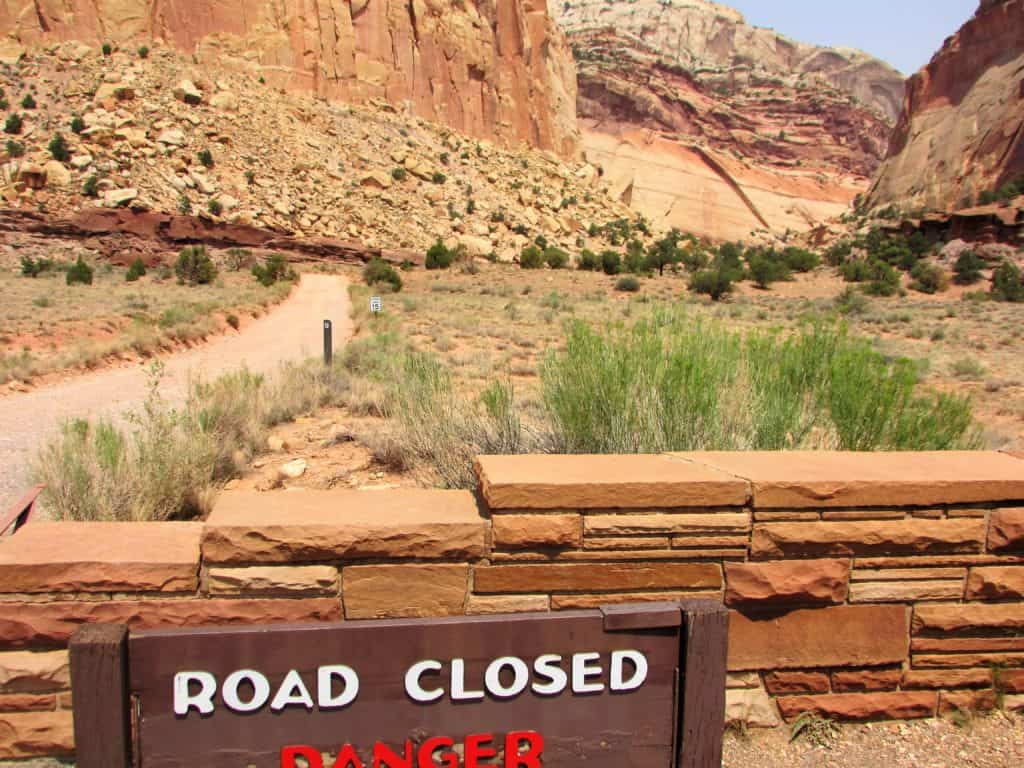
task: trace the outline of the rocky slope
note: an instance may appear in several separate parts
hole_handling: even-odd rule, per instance
[[[587,157],[602,166],[613,193],[661,226],[672,226],[717,239],[743,238],[760,229],[779,236],[788,230],[801,231],[844,212],[857,194],[864,191],[882,156],[903,85],[902,77],[890,67],[858,51],[821,49],[791,41],[771,31],[748,26],[737,11],[702,0],[666,3],[655,0],[608,3],[603,0],[552,1],[552,11],[567,30],[578,64],[580,126]]]
[[[890,143],[888,155],[871,190],[869,201],[874,206],[896,205],[906,210],[925,208],[948,210],[973,204],[983,192],[990,192],[1024,174],[1024,0],[987,0],[957,34],[949,38],[929,64],[908,81],[903,109]]]
[[[123,208],[160,213],[188,213],[210,222],[209,233],[222,224],[256,227],[296,239],[330,238],[355,241],[363,248],[423,250],[438,237],[465,245],[473,254],[510,258],[537,235],[575,251],[580,237],[593,248],[602,244],[586,236],[590,225],[629,215],[629,209],[604,195],[593,167],[537,151],[503,149],[404,113],[383,101],[348,106],[276,89],[245,73],[211,63],[199,68],[175,50],[155,45],[144,59],[133,48],[104,56],[99,49],[73,41],[23,56],[0,74],[4,97],[23,123],[0,157],[0,193],[8,206],[52,217],[79,216],[84,211]],[[55,159],[48,146],[57,132],[68,142],[66,160]],[[149,217],[144,226],[167,226],[168,220]],[[81,117],[80,134],[70,130],[74,116]],[[32,94],[35,107],[21,105]]]
[[[76,40],[94,44],[109,42],[131,48],[158,39],[194,57],[199,65],[229,66],[275,86],[328,99],[359,103],[378,98],[464,133],[514,147],[522,143],[570,156],[576,151],[575,88],[571,55],[561,34],[546,13],[545,0],[332,0],[328,2],[249,0],[0,0],[0,32],[16,45]]]

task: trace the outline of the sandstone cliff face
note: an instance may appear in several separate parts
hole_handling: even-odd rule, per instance
[[[152,38],[162,40],[203,60],[249,69],[271,84],[332,99],[359,102],[378,99],[409,108],[413,114],[507,146],[522,143],[568,156],[577,150],[574,65],[563,36],[547,14],[544,0],[0,0],[0,33],[22,44],[68,39],[119,43]]]
[[[895,204],[906,209],[923,208],[950,209],[972,204],[982,192],[990,191],[1024,173],[1024,0],[992,0],[982,3],[977,12],[908,83],[903,110],[891,140],[888,157],[880,169],[868,201],[873,205]]]
[[[674,227],[716,239],[742,239],[760,231],[775,235],[808,229],[843,213],[857,194],[864,191],[885,152],[890,127],[886,117],[893,113],[903,79],[893,69],[859,52],[837,52],[791,42],[773,32],[747,26],[738,12],[709,2],[675,2],[668,7],[655,0],[608,4],[602,0],[576,0],[558,6],[578,63],[580,123],[586,157],[602,167],[613,194],[661,226]]]

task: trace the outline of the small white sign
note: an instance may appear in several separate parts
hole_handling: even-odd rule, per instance
[[[375,296],[370,298],[370,311],[373,313],[380,313],[382,310],[382,300],[379,296]]]

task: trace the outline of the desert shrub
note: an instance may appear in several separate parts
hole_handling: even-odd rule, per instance
[[[391,174],[393,179],[400,182],[405,181],[408,176],[408,171],[403,167],[396,167],[392,169]]]
[[[748,255],[747,260],[748,272],[757,287],[767,289],[771,283],[788,280],[792,277],[788,263],[773,252],[756,251]]]
[[[821,258],[816,254],[810,251],[791,246],[785,249],[782,253],[782,259],[787,267],[794,272],[810,272],[819,266],[821,262]]]
[[[933,294],[946,290],[949,285],[949,279],[945,272],[938,265],[924,261],[916,263],[911,272],[912,281],[911,288],[922,293]]]
[[[689,284],[690,290],[696,293],[710,296],[716,302],[734,290],[733,281],[729,271],[721,268],[712,268],[699,271],[692,276]]]
[[[11,113],[6,118],[4,126],[4,132],[8,134],[20,134],[23,126],[23,118],[18,113]]]
[[[217,277],[217,270],[205,247],[201,245],[185,246],[180,252],[174,266],[174,271],[179,283],[193,285],[210,283]]]
[[[180,215],[191,215],[192,211],[193,211],[191,201],[183,191],[179,196],[177,202],[176,207]]]
[[[1006,202],[1012,200],[1022,194],[1021,190],[1022,186],[1017,182],[1009,182],[1000,187],[996,194],[998,200]]]
[[[84,119],[79,115],[75,115],[70,122],[70,129],[75,135],[80,134],[87,128]]]
[[[80,255],[77,260],[67,271],[65,277],[67,286],[78,284],[91,285],[93,281],[94,271],[91,267],[84,262]]]
[[[989,205],[997,202],[998,197],[995,191],[991,190],[984,190],[979,194],[977,202],[979,206]]]
[[[100,180],[96,174],[92,174],[83,182],[82,192],[85,196],[92,197],[98,197],[99,191],[98,185]]]
[[[868,279],[863,289],[867,295],[886,297],[896,295],[900,290],[900,274],[890,265],[881,261],[868,261]]]
[[[861,315],[867,310],[868,304],[868,299],[859,291],[851,286],[847,286],[834,300],[835,309],[841,314],[846,315]]]
[[[228,313],[225,318],[225,320],[229,326],[235,330],[238,330],[240,327],[240,319],[236,314],[232,313]]]
[[[639,291],[641,287],[640,281],[635,276],[626,276],[621,278],[615,283],[615,291],[634,293]]]
[[[399,292],[402,287],[402,279],[396,270],[388,263],[378,258],[371,261],[364,267],[363,274],[363,278],[367,285],[387,285],[395,292]]]
[[[150,50],[147,46],[143,45],[137,49],[137,53],[140,58],[144,59],[148,58]]]
[[[111,56],[113,50],[112,45],[108,42],[103,42],[101,49],[103,56],[107,57]]]
[[[825,260],[828,265],[835,267],[839,267],[848,261],[852,252],[852,243],[849,241],[838,241],[828,248],[825,253]]]
[[[215,198],[211,198],[207,204],[207,208],[209,213],[214,216],[220,216],[223,210],[223,207],[219,200]]]
[[[298,278],[296,271],[289,265],[285,256],[280,253],[271,253],[262,264],[255,264],[251,269],[251,273],[262,286],[269,287],[280,281],[289,282],[295,282]]]
[[[730,282],[737,282],[743,279],[745,269],[742,261],[743,247],[736,243],[727,242],[720,246],[711,264],[712,268],[720,273]]]
[[[125,278],[127,282],[134,282],[146,274],[146,268],[141,258],[137,258],[129,267],[126,273]]]
[[[207,168],[214,166],[214,159],[211,150],[205,148],[197,154],[197,158],[201,165]]]
[[[45,258],[35,259],[28,255],[23,255],[20,260],[21,266],[21,274],[26,277],[34,278],[46,272],[53,271],[56,267],[55,261]]]
[[[544,262],[552,269],[563,269],[567,267],[569,262],[569,254],[559,248],[553,247],[549,247],[544,250],[543,256]]]
[[[633,274],[645,274],[652,270],[648,265],[648,258],[640,241],[632,240],[627,244],[627,248],[622,267],[623,271]]]
[[[434,172],[431,178],[432,183],[440,185],[445,184],[446,180],[445,174],[438,172]]]
[[[973,250],[966,250],[960,254],[954,266],[954,281],[960,285],[971,285],[980,281],[982,277],[982,270],[984,266],[984,262]]]
[[[12,158],[22,157],[26,151],[23,143],[13,140],[7,140],[6,145],[6,153]]]
[[[253,264],[253,255],[251,250],[234,247],[226,250],[225,255],[225,264],[230,272],[237,272]]]
[[[544,256],[541,250],[536,246],[531,245],[526,247],[521,251],[519,260],[521,269],[539,269],[543,266],[544,260]]]
[[[757,332],[742,334],[677,313],[659,313],[630,327],[614,326],[601,333],[579,321],[569,327],[564,350],[550,350],[540,369],[543,400],[551,422],[553,450],[574,453],[656,453],[669,450],[833,449],[856,450],[919,450],[977,446],[978,436],[968,399],[920,390],[918,365],[908,360],[891,360],[875,352],[868,342],[849,338],[843,330],[814,325],[788,335]]]
[[[993,271],[991,286],[991,293],[994,298],[1000,301],[1011,302],[1024,302],[1024,285],[1020,269],[1015,264],[1008,260],[1004,260],[1002,264]]]
[[[34,97],[31,93],[27,93],[23,98],[21,102],[21,105],[24,109],[29,110],[35,109],[37,107],[37,103]]]
[[[601,269],[607,275],[611,276],[619,274],[622,269],[622,260],[621,256],[618,252],[610,250],[606,250],[601,253]]]
[[[600,256],[592,251],[585,249],[580,253],[577,266],[579,270],[593,272],[602,270],[602,262]]]
[[[446,245],[439,239],[427,250],[425,261],[425,267],[429,270],[448,269],[453,263],[455,256],[455,252],[445,246]]]
[[[66,141],[62,134],[56,133],[51,139],[48,145],[48,150],[54,159],[61,162],[67,162],[70,158],[70,151]]]
[[[672,228],[664,237],[654,242],[647,251],[647,268],[652,271],[657,270],[659,275],[663,275],[665,268],[680,263],[683,258],[683,250],[679,245],[683,237],[681,232],[676,228]]]

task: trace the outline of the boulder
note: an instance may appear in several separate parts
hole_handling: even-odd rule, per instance
[[[112,208],[119,207],[126,205],[137,198],[139,193],[136,188],[125,188],[111,190],[104,193],[103,200],[105,205]]]
[[[392,178],[387,174],[381,171],[372,171],[363,175],[360,180],[360,185],[365,188],[388,189],[392,186]]]
[[[202,103],[203,98],[202,93],[196,85],[190,80],[184,79],[179,82],[172,90],[172,95],[178,100],[190,105],[197,105]]]
[[[179,129],[167,129],[161,132],[156,140],[158,143],[170,146],[183,146],[185,143],[185,134]]]
[[[299,458],[291,461],[279,467],[278,471],[284,478],[291,479],[298,479],[306,472],[307,466],[307,462],[303,459]]]
[[[51,187],[65,187],[71,184],[72,178],[71,172],[60,162],[56,160],[51,160],[45,164],[44,169],[47,185]]]
[[[222,91],[215,94],[210,100],[210,106],[227,111],[237,111],[238,107],[238,98],[232,91]]]

